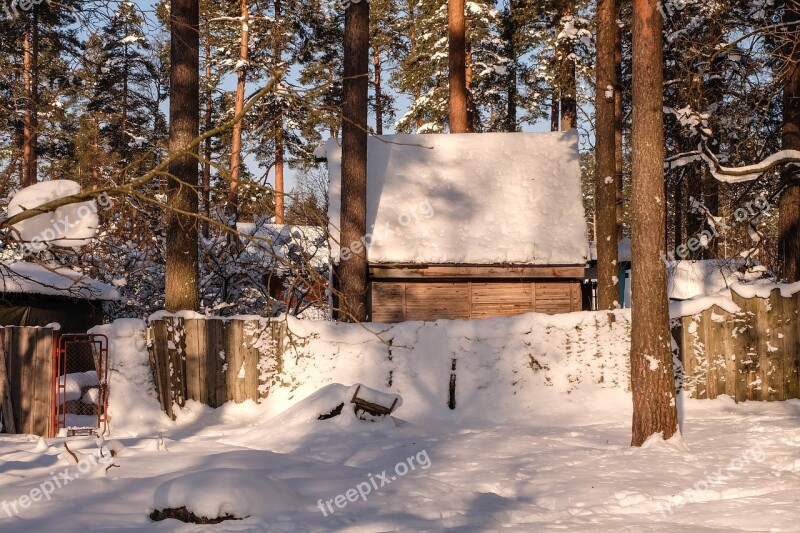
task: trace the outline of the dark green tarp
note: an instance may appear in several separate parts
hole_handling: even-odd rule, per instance
[[[0,298],[0,326],[24,326],[43,327],[56,322],[61,325],[60,333],[85,333],[91,328],[104,322],[102,302],[70,299],[46,296],[22,295],[18,296],[6,294]]]

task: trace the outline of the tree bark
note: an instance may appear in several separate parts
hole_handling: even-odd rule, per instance
[[[448,0],[448,27],[449,49],[449,84],[450,106],[449,119],[451,133],[466,133],[470,131],[468,115],[468,100],[466,74],[466,39],[465,16],[465,0]]]
[[[285,149],[283,123],[283,113],[280,111],[277,118],[275,142],[275,224],[283,224],[285,220],[285,201],[284,178],[284,161]]]
[[[800,169],[796,163],[783,166],[782,177],[788,185],[781,196],[779,210],[779,258],[781,279],[788,282],[800,282]],[[800,64],[800,54],[795,43],[789,43],[785,55],[790,58],[787,67],[787,77],[783,94],[783,118],[782,149],[787,150],[800,150]],[[795,36],[799,33],[795,26],[800,20],[800,14],[796,7],[792,8],[787,5],[784,12],[784,21],[791,28]]]
[[[633,0],[633,115],[632,154],[633,158],[632,233],[632,304],[631,385],[633,397],[632,446],[640,446],[653,434],[660,433],[665,440],[670,438],[678,431],[674,374],[671,349],[666,274],[661,258],[664,254],[665,232],[663,95],[663,51],[662,20],[657,0]]]
[[[506,57],[510,60],[510,64],[508,77],[507,98],[506,131],[513,132],[517,131],[517,98],[518,94],[517,85],[518,80],[517,73],[517,66],[518,62],[515,39],[516,35],[515,4],[515,0],[509,0],[508,10],[504,28],[506,44]]]
[[[350,6],[345,13],[343,104],[342,142],[341,245],[349,248],[352,253],[346,258],[342,257],[338,268],[342,297],[340,302],[339,319],[346,321],[364,322],[367,318],[368,268],[366,248],[354,243],[362,243],[367,231],[366,221],[368,113],[369,11],[369,2],[360,2]]]
[[[202,234],[207,240],[210,236],[211,198],[211,162],[213,149],[212,138],[208,137],[204,142],[202,170],[202,182],[203,212],[206,219],[202,223]],[[205,32],[204,39],[205,51],[204,49],[205,71],[206,80],[205,87],[205,103],[204,126],[204,131],[210,131],[213,126],[213,90],[211,84],[212,69],[211,66],[211,36],[210,23],[207,19],[204,25]]]
[[[705,213],[694,206],[694,202],[703,202],[703,169],[696,164],[686,166],[687,194],[687,239],[698,238],[704,228],[706,218]],[[698,260],[702,258],[703,252],[701,248],[694,251],[689,251],[685,257],[676,257],[676,259]]]
[[[620,17],[621,9],[620,0],[615,0],[615,55],[616,77],[617,82],[615,88],[615,146],[616,169],[615,175],[617,191],[617,227],[618,231],[617,240],[621,241],[624,237],[623,227],[624,221],[624,178],[623,143],[623,107],[622,84],[622,63],[623,59],[622,40],[622,29],[617,22]]]
[[[577,93],[576,66],[575,61],[571,58],[574,51],[574,46],[570,43],[563,43],[561,47],[561,78],[562,82],[560,85],[561,123],[560,127],[561,131],[566,131],[577,128]],[[569,0],[566,4],[562,13],[562,18],[572,17],[574,11],[573,0]]]
[[[551,101],[550,116],[550,128],[551,132],[558,132],[560,128],[560,93],[558,88],[554,87]]]
[[[197,183],[198,179],[198,161],[196,153],[175,157],[169,165],[168,196],[169,209],[166,236],[166,307],[168,311],[197,310],[199,306],[198,295],[198,235],[197,220],[192,214],[198,211]],[[171,157],[185,150],[199,134],[199,9],[198,0],[171,0],[170,95],[170,127],[169,150]]]
[[[280,110],[276,119],[275,154],[275,224],[283,224],[285,219],[284,163],[285,147],[284,139],[283,114]],[[283,49],[281,28],[282,8],[281,0],[275,0],[275,24],[276,28],[274,42],[274,51],[276,60],[280,63],[282,60]]]
[[[616,143],[615,96],[617,83],[615,58],[616,10],[616,0],[598,0],[597,6],[596,83],[595,107],[596,111],[596,143],[595,200],[598,279],[598,310],[610,310],[619,307],[617,201],[616,166]]]
[[[242,135],[244,119],[235,122],[232,131],[231,166],[229,186],[228,211],[228,224],[235,229],[238,217],[239,203],[239,183],[241,179],[242,149]],[[249,56],[249,11],[246,0],[240,0],[241,31],[239,65],[237,71],[237,84],[233,115],[238,116],[243,111],[244,106]]]
[[[673,221],[674,243],[673,250],[679,246],[684,243],[683,230],[684,202],[683,195],[683,179],[675,180],[673,194],[674,194],[673,207]]]
[[[373,51],[374,90],[375,98],[374,108],[376,124],[375,131],[377,135],[383,135],[383,123],[384,119],[382,83],[382,68],[380,51],[376,46]]]
[[[22,187],[28,187],[38,182],[38,56],[39,40],[38,21],[34,11],[23,38],[23,80],[25,92],[25,105],[23,119],[23,166]]]

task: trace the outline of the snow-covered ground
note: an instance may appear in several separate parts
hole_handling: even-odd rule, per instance
[[[385,354],[350,327],[317,326],[287,373],[307,371],[307,385],[279,389],[263,404],[227,405],[215,411],[189,402],[174,423],[152,412],[152,399],[135,397],[147,391],[143,370],[133,355],[142,344],[136,320],[122,323],[111,347],[122,355],[114,368],[131,374],[127,389],[112,375],[112,422],[115,434],[100,443],[90,438],[69,439],[80,465],[76,464],[59,439],[44,441],[20,435],[0,438],[0,531],[160,530],[165,531],[627,531],[711,532],[800,530],[800,402],[735,404],[729,399],[680,402],[683,441],[652,441],[642,448],[630,448],[630,396],[623,385],[607,381],[620,373],[619,337],[627,322],[622,311],[612,325],[589,313],[552,318],[535,315],[505,320],[394,325],[390,354],[396,361],[404,356],[418,366],[436,353],[463,361],[459,375],[461,408],[449,411],[439,385],[429,377],[413,382],[414,365],[394,367],[393,384],[384,391],[402,394],[404,402],[391,419],[363,423],[346,406],[340,416],[321,421],[315,416],[336,406],[347,389],[331,382],[369,383],[371,373],[384,374]],[[184,524],[173,520],[151,523],[149,512],[163,506],[184,506],[198,514],[243,514],[250,518],[213,525]],[[558,330],[575,329],[585,336],[582,347],[558,340]],[[536,366],[518,366],[526,348],[537,354]],[[132,413],[121,413],[124,403],[113,403],[115,381]],[[582,364],[588,368],[583,379],[574,379],[571,373]],[[317,359],[303,367],[304,350],[313,350]],[[594,346],[606,346],[598,358]],[[565,371],[553,370],[558,361]]]

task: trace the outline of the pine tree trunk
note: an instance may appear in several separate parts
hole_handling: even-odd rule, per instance
[[[505,25],[506,57],[511,61],[508,74],[507,103],[506,131],[511,132],[517,131],[517,82],[518,84],[517,69],[518,62],[515,39],[516,37],[515,4],[515,0],[509,0],[507,17],[505,21]]]
[[[469,133],[467,82],[466,77],[466,39],[465,16],[465,0],[448,0],[448,25],[449,47],[449,84],[450,106],[449,120],[451,133]]]
[[[408,36],[409,42],[409,53],[413,57],[417,48],[416,27],[416,11],[417,0],[408,0],[407,4],[409,20],[409,32]],[[415,84],[412,90],[413,103],[416,103],[421,96],[421,90],[419,84]],[[422,117],[418,115],[415,121],[417,132],[423,125]]]
[[[686,167],[687,193],[687,240],[693,238],[697,238],[703,230],[706,219],[704,212],[695,208],[694,203],[703,201],[703,189],[702,170],[697,165],[693,164]],[[689,250],[684,258],[676,256],[676,259],[698,260],[702,258],[702,249],[693,250]]]
[[[375,100],[374,107],[376,122],[375,131],[377,135],[383,135],[383,123],[384,119],[383,114],[383,107],[382,78],[381,80],[382,72],[381,57],[380,50],[374,46],[373,55],[374,87]]]
[[[23,76],[25,95],[25,105],[23,119],[23,173],[21,186],[25,187],[38,183],[38,63],[38,47],[39,36],[37,19],[35,12],[27,26],[27,30],[23,37]]]
[[[202,223],[202,236],[207,239],[210,237],[210,225],[209,220],[211,216],[211,162],[213,149],[212,140],[209,136],[204,142],[202,170],[202,182],[203,212],[206,219]],[[211,36],[210,23],[207,19],[204,25],[205,56],[204,58],[205,64],[205,95],[204,128],[206,132],[211,130],[213,126],[213,89],[211,85],[212,68],[211,67]]]
[[[617,190],[617,241],[623,240],[624,234],[623,229],[624,219],[624,186],[623,175],[624,171],[623,152],[623,108],[622,85],[622,29],[616,22],[620,17],[621,9],[620,0],[615,0],[615,58],[616,78],[617,82],[615,88],[615,149],[616,167],[615,178]]]
[[[284,137],[283,112],[279,112],[276,118],[275,153],[275,224],[283,224],[285,219],[284,163],[285,148]],[[275,26],[279,29],[275,31],[274,46],[274,56],[280,64],[283,53],[282,34],[280,30],[282,23],[282,5],[281,0],[275,0]]]
[[[275,151],[275,224],[283,224],[285,220],[285,201],[284,178],[284,158],[285,150],[283,120],[283,113],[279,113],[276,122]]]
[[[684,202],[683,195],[683,179],[675,180],[673,188],[674,199],[673,202],[673,221],[674,243],[671,249],[675,249],[684,242],[683,231]]]
[[[558,89],[554,87],[551,101],[550,116],[550,128],[551,132],[558,132],[560,128],[560,93]]]
[[[670,439],[677,431],[676,396],[669,327],[666,271],[661,260],[664,252],[665,232],[663,88],[663,53],[662,20],[657,0],[633,0],[633,113],[632,154],[633,158],[632,229],[632,305],[631,384],[633,399],[632,446],[640,446],[653,434],[660,433],[664,439]]]
[[[619,307],[617,202],[616,167],[616,145],[615,96],[617,83],[616,76],[615,51],[616,17],[615,0],[597,0],[596,95],[595,101],[596,115],[596,143],[595,200],[598,277],[598,310],[609,310]]]
[[[235,123],[232,130],[231,167],[228,204],[228,224],[235,229],[238,218],[239,202],[239,185],[241,178],[242,150],[242,135],[244,118]],[[249,56],[249,12],[246,0],[240,0],[241,31],[239,65],[237,76],[237,84],[233,115],[237,116],[242,113],[244,106]]]
[[[561,94],[560,98],[561,108],[561,123],[560,127],[561,131],[566,131],[577,128],[577,93],[576,66],[572,56],[574,52],[574,48],[571,44],[565,43],[561,48],[562,74],[562,82],[560,85]],[[569,0],[566,4],[562,13],[562,17],[569,17],[573,16],[574,9],[573,0]]]
[[[782,280],[789,282],[800,282],[800,170],[796,164],[784,166],[782,177],[789,184],[781,196],[779,211],[779,260]],[[788,77],[785,83],[783,98],[783,123],[782,146],[784,150],[800,150],[800,63],[800,53],[795,46],[789,45],[787,54],[791,60],[786,70]],[[800,21],[800,13],[797,9],[786,6],[784,16],[784,23],[793,25]]]
[[[345,13],[343,104],[342,144],[341,245],[349,247],[352,252],[347,259],[342,258],[338,269],[342,297],[340,303],[339,320],[362,322],[367,319],[368,267],[366,249],[354,243],[362,243],[367,231],[366,219],[368,114],[369,10],[368,2],[360,2],[350,6]]]
[[[465,76],[467,100],[467,131],[471,133],[475,131],[476,118],[477,112],[473,94],[471,90],[473,78],[473,57],[471,44],[468,40],[466,43],[466,55]]]
[[[127,145],[128,109],[129,93],[129,85],[128,81],[129,75],[128,50],[127,43],[123,47],[124,68],[122,95],[120,129],[120,148],[122,149],[123,157],[127,159],[129,151],[125,148]],[[124,173],[120,183],[125,183]]]
[[[196,190],[198,179],[198,162],[196,153],[175,158],[169,165],[168,201],[169,207],[166,238],[166,307],[168,311],[198,310],[198,238],[197,219],[190,214],[198,212],[198,199]],[[184,151],[199,134],[199,9],[198,0],[171,0],[170,95],[170,128],[169,151],[171,155]]]

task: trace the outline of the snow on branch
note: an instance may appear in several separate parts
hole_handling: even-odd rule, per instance
[[[733,184],[754,181],[764,174],[777,167],[788,164],[800,164],[800,151],[796,150],[783,150],[775,153],[767,157],[758,163],[737,167],[726,167],[721,164],[717,156],[708,147],[706,141],[700,142],[699,154],[705,162],[709,165],[712,175],[720,182]]]

